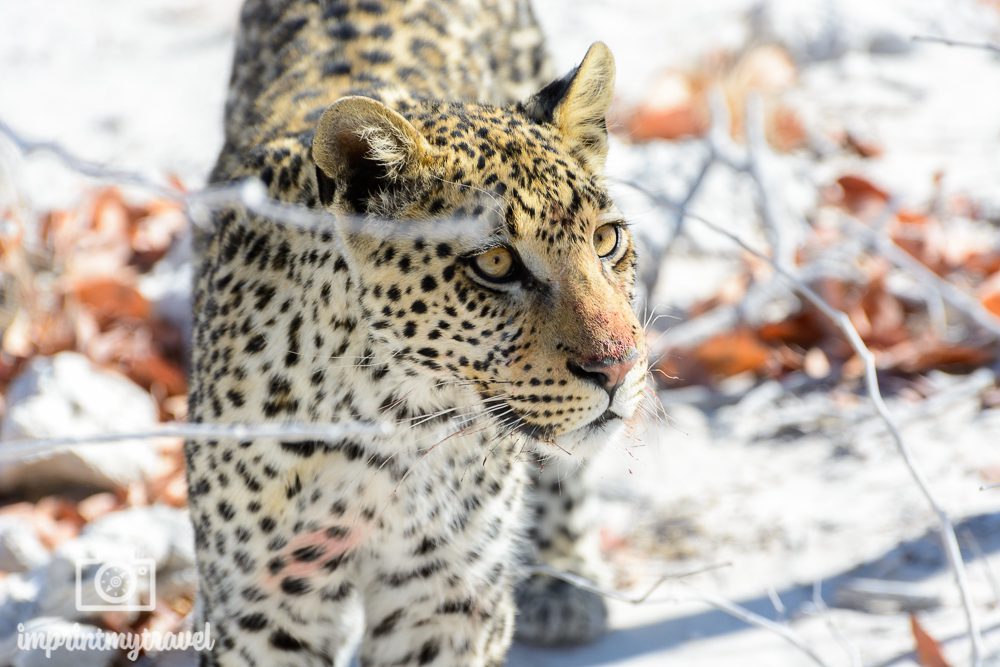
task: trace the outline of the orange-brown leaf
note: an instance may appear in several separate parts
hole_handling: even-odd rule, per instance
[[[164,398],[181,394],[186,392],[186,375],[180,367],[158,354],[152,353],[125,360],[126,372],[134,380],[142,386],[153,388],[159,388]]]
[[[938,642],[926,632],[915,616],[911,613],[910,618],[911,630],[915,640],[917,657],[919,664],[923,667],[950,667],[950,664],[944,657]]]
[[[30,317],[25,310],[20,309],[9,324],[0,339],[0,348],[4,353],[13,357],[26,357],[30,355],[34,347]]]
[[[767,125],[767,138],[771,145],[778,151],[787,152],[803,147],[806,143],[808,138],[806,128],[800,116],[791,108],[784,106],[778,106],[771,112]]]
[[[923,373],[933,369],[940,369],[958,371],[970,371],[989,363],[995,356],[986,349],[934,340],[916,342],[906,341],[888,351],[888,356],[895,359],[893,366],[906,373]]]
[[[762,342],[773,345],[780,343],[807,348],[812,346],[822,340],[824,333],[824,329],[815,312],[808,310],[804,310],[782,321],[766,323],[761,326],[757,333]]]
[[[860,213],[870,209],[874,204],[884,205],[890,198],[889,193],[862,176],[849,174],[840,177],[836,182],[840,190],[839,203],[853,213]]]
[[[90,522],[94,520],[121,508],[121,504],[119,498],[112,493],[108,492],[101,492],[89,496],[78,503],[77,509],[80,515],[86,522]]]
[[[764,346],[752,332],[743,329],[732,332],[718,335],[704,342],[694,350],[694,359],[707,370],[709,374],[718,377],[727,377],[750,371],[761,372],[766,368],[770,356],[768,348]]]
[[[847,131],[844,140],[846,147],[861,157],[866,158],[871,158],[880,156],[883,151],[882,147],[872,141],[860,137],[851,131]]]
[[[992,292],[982,297],[981,301],[983,306],[995,316],[1000,317],[1000,292]]]
[[[150,304],[135,287],[122,278],[107,276],[98,276],[76,280],[71,291],[79,301],[90,308],[100,320],[105,322],[121,318],[142,319],[148,318],[151,312]]]
[[[678,71],[667,71],[660,76],[651,87],[646,98],[637,108],[627,123],[629,135],[633,140],[645,140],[657,138],[671,139],[702,134],[707,128],[707,120],[703,101],[700,100],[690,77]]]

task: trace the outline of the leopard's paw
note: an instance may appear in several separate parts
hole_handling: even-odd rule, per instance
[[[528,644],[547,646],[582,644],[592,642],[604,634],[607,628],[607,607],[604,597],[561,580],[541,575],[534,575],[523,582],[517,592],[517,607],[516,640]]]

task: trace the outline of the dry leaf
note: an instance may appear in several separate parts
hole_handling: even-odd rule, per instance
[[[46,496],[35,503],[32,520],[40,540],[47,548],[52,549],[78,536],[80,530],[85,522],[83,518],[79,513],[75,504],[68,500],[53,496]]]
[[[905,341],[885,352],[884,356],[880,356],[880,365],[895,368],[905,373],[924,373],[934,369],[944,369],[950,371],[970,371],[989,363],[993,358],[993,353],[985,349],[931,339],[917,341]]]
[[[760,372],[766,368],[770,356],[769,351],[752,332],[742,329],[716,336],[699,345],[693,352],[694,359],[712,376],[722,378],[749,371]]]
[[[995,316],[1000,317],[1000,292],[992,292],[982,297],[981,302],[983,306]]]
[[[849,174],[840,177],[836,182],[839,189],[839,198],[835,196],[835,201],[854,214],[861,214],[869,211],[874,207],[882,208],[890,198],[889,194],[866,178],[861,176]]]
[[[627,124],[629,135],[632,139],[642,141],[656,138],[673,139],[689,136],[700,136],[707,129],[708,123],[707,112],[690,77],[677,71],[666,71],[651,86],[645,99],[636,109]]]
[[[968,272],[978,274],[984,276],[988,276],[1000,273],[1000,251],[992,250],[981,252],[973,252],[967,257],[963,268]]]
[[[762,342],[771,345],[782,344],[806,348],[814,346],[824,338],[824,328],[816,313],[811,310],[804,310],[782,321],[763,324],[756,332]]]
[[[909,338],[910,334],[905,325],[905,315],[902,305],[899,300],[886,289],[884,281],[881,276],[872,280],[863,294],[859,305],[864,312],[865,319],[867,323],[867,331],[863,335],[865,342],[878,347],[883,347],[896,344]]]
[[[131,243],[134,254],[133,262],[144,269],[148,268],[165,255],[176,238],[181,234],[187,223],[186,219],[182,212],[173,207],[162,211],[148,214],[142,217],[133,225]]]
[[[861,138],[851,131],[846,131],[844,138],[845,147],[852,151],[862,158],[871,158],[880,156],[883,151],[882,147],[871,141]]]
[[[100,276],[80,279],[73,283],[71,290],[77,300],[91,309],[100,321],[105,322],[120,318],[147,319],[151,313],[151,305],[133,284],[131,277]]]
[[[940,646],[937,641],[926,632],[918,621],[915,615],[911,614],[910,618],[911,630],[915,640],[917,657],[919,664],[923,667],[950,667],[950,663],[944,658]]]
[[[81,517],[88,523],[98,518],[121,508],[121,504],[119,498],[113,494],[108,492],[102,492],[90,496],[80,501],[77,506],[77,510]]]
[[[805,126],[798,113],[786,106],[778,105],[769,115],[766,130],[766,136],[770,144],[778,151],[787,152],[801,148],[806,145],[808,136]]]
[[[3,333],[1,345],[4,353],[14,357],[29,357],[34,349],[30,315],[23,309],[19,309],[13,320]]]
[[[139,384],[161,394],[158,398],[161,402],[168,397],[186,392],[186,375],[179,365],[166,359],[158,353],[151,352],[144,355],[134,357],[124,360],[124,369],[127,375]]]
[[[744,95],[748,92],[777,92],[791,87],[796,82],[797,74],[793,59],[782,47],[774,45],[766,45],[753,48],[737,62],[730,76],[730,85],[740,90]]]

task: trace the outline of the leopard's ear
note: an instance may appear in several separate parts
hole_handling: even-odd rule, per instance
[[[562,78],[550,83],[526,103],[526,110],[536,121],[553,124],[558,127],[574,154],[596,172],[602,170],[608,150],[606,116],[612,101],[615,77],[615,63],[612,53],[604,43],[596,42],[588,50],[581,64]]]
[[[406,180],[415,176],[426,161],[429,151],[427,141],[404,117],[374,99],[354,96],[340,99],[328,107],[320,119],[312,142],[312,157],[315,163],[319,198],[323,205],[339,204],[353,214],[386,209],[386,200],[393,198],[395,192],[401,189]]]

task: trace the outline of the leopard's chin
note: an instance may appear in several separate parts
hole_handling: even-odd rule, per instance
[[[584,460],[594,457],[624,433],[626,426],[625,420],[620,416],[613,413],[609,410],[596,419],[576,429],[555,438],[551,447],[556,455]]]
[[[531,449],[541,456],[583,461],[597,455],[600,451],[613,442],[626,430],[626,419],[608,409],[595,419],[578,426],[571,430],[557,433],[555,427],[521,423],[514,432],[526,437],[526,443],[530,445]]]

